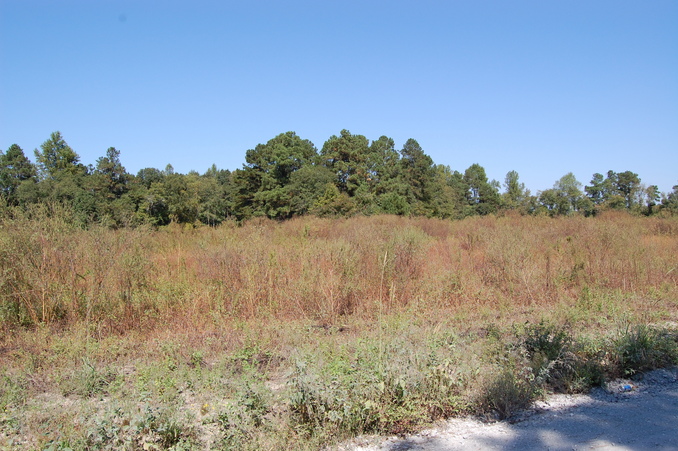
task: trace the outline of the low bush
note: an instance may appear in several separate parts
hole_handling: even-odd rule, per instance
[[[617,366],[620,373],[626,376],[656,368],[664,367],[669,365],[678,363],[678,335],[676,331],[644,325],[628,326],[613,340],[612,347],[614,362]]]
[[[593,386],[600,385],[604,378],[600,353],[590,353],[582,344],[577,342],[566,329],[542,322],[537,324],[527,325],[522,337],[522,343],[537,383],[554,391],[567,393],[584,392]]]
[[[539,391],[532,378],[527,375],[517,375],[513,369],[506,368],[501,370],[498,374],[487,383],[485,387],[482,395],[478,401],[479,412],[487,414],[493,414],[500,420],[508,418],[521,411],[529,407],[538,395]]]

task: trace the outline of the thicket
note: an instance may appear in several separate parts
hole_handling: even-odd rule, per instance
[[[319,150],[310,142],[291,132],[283,133],[247,151],[243,167],[234,171],[220,170],[214,165],[205,172],[176,173],[170,164],[165,169],[143,168],[135,175],[127,173],[120,159],[120,151],[112,147],[93,165],[86,166],[58,132],[54,132],[35,152],[36,165],[31,162],[18,145],[12,145],[5,154],[0,150],[0,205],[28,207],[58,203],[70,206],[78,221],[84,224],[98,223],[115,228],[145,225],[166,225],[170,223],[215,225],[230,220],[242,221],[256,217],[283,219],[306,215],[338,217],[384,214],[460,219],[471,216],[483,216],[504,211],[514,211],[527,215],[565,216],[575,214],[591,216],[606,210],[622,210],[645,215],[678,213],[678,185],[669,193],[660,193],[656,185],[643,185],[639,176],[631,171],[595,173],[589,185],[583,186],[570,172],[554,183],[553,188],[532,194],[520,180],[517,171],[508,172],[503,183],[488,179],[483,166],[474,163],[462,173],[447,166],[435,164],[414,139],[409,139],[400,150],[396,150],[394,141],[385,135],[374,141],[343,129],[339,135],[330,137]]]

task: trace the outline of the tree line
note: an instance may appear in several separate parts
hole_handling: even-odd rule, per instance
[[[584,187],[571,172],[556,181],[553,188],[532,194],[520,180],[517,171],[508,172],[503,183],[488,178],[482,165],[473,164],[462,173],[434,162],[414,139],[409,139],[399,151],[392,139],[384,136],[374,140],[343,130],[328,139],[320,150],[294,132],[283,133],[247,151],[243,168],[230,171],[211,166],[204,174],[192,171],[187,174],[176,173],[170,164],[163,169],[143,168],[135,175],[127,172],[120,160],[120,151],[111,146],[93,165],[85,165],[59,132],[54,132],[35,152],[35,164],[30,161],[19,146],[14,143],[6,152],[0,151],[0,201],[3,206],[27,208],[37,204],[67,204],[82,223],[98,222],[115,227],[180,223],[216,225],[227,220],[245,220],[256,217],[286,219],[300,215],[339,216],[383,214],[412,215],[458,219],[475,215],[488,215],[511,210],[524,214],[556,216],[578,214],[591,216],[608,209],[623,210],[646,215],[678,213],[678,185],[669,193],[660,193],[656,185],[644,185],[637,174],[630,171],[593,174],[591,182]]]

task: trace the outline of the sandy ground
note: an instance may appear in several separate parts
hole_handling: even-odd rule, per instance
[[[603,389],[597,389],[588,395],[555,395],[539,403],[519,417],[507,422],[484,423],[472,418],[450,420],[433,429],[405,438],[364,438],[354,441],[349,448],[356,451],[455,450],[678,450],[678,368],[652,371],[636,381],[620,380],[612,382]]]

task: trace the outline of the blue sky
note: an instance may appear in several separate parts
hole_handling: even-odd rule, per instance
[[[231,170],[243,165],[246,150],[290,129],[321,148],[326,139],[344,129],[376,141],[382,134],[393,138],[399,150],[408,138],[415,138],[434,161],[462,172],[474,162],[484,166],[489,177],[503,182],[506,172],[515,169],[532,193],[548,188],[569,171],[586,185],[594,172],[631,170],[666,193],[678,182],[678,1],[483,1],[372,1],[224,1],[0,0],[0,149],[17,142],[28,156],[57,129],[86,164],[93,164],[111,145],[121,151],[122,162],[132,174],[145,167],[163,168],[170,162],[177,172],[204,171],[212,165]]]

